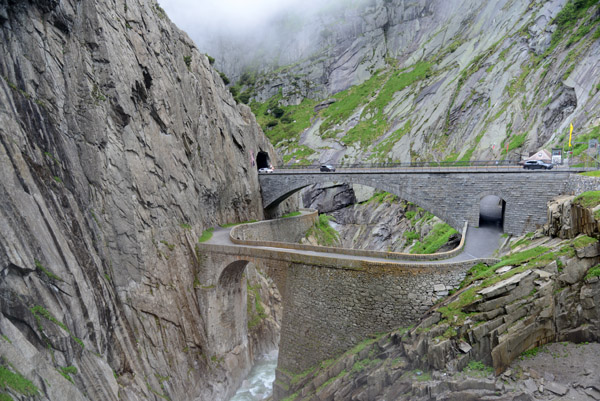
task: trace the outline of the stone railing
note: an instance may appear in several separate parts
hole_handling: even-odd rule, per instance
[[[413,261],[424,261],[448,259],[461,253],[464,247],[469,222],[464,222],[461,241],[457,247],[449,251],[431,254],[414,254],[395,252],[390,252],[332,247],[294,243],[301,239],[317,220],[319,212],[308,209],[302,209],[305,213],[299,216],[285,218],[245,224],[234,227],[231,231],[230,238],[233,243],[241,245],[271,247],[296,250],[364,257]],[[275,242],[274,238],[281,239]]]

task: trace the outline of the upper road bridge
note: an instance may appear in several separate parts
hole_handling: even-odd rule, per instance
[[[503,231],[516,236],[534,230],[546,222],[547,202],[558,195],[572,193],[569,184],[571,175],[587,169],[555,168],[551,170],[525,170],[520,166],[508,165],[476,166],[373,168],[347,168],[339,169],[335,172],[320,172],[318,168],[277,169],[272,173],[260,173],[259,178],[265,210],[275,207],[281,202],[299,190],[313,184],[333,182],[364,185],[392,193],[404,200],[412,202],[432,213],[459,231],[466,220],[473,227],[478,227],[480,220],[480,206],[483,199],[489,196],[497,196],[502,218]]]

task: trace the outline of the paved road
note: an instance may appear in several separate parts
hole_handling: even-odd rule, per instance
[[[414,261],[395,259],[389,259],[328,253],[322,252],[308,251],[258,246],[255,248],[274,250],[282,252],[304,255],[320,256],[330,258],[354,260],[358,259],[377,262],[423,264],[430,264],[469,260],[479,258],[492,257],[495,250],[499,248],[502,233],[501,228],[491,225],[478,228],[469,228],[467,234],[464,250],[461,254],[449,259],[434,261]],[[209,244],[248,247],[247,245],[242,245],[234,244],[230,239],[229,234],[232,227],[226,228],[218,227],[215,230],[211,239],[204,243]]]

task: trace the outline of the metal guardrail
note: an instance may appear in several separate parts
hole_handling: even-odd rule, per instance
[[[348,163],[334,164],[326,163],[337,169],[340,168],[348,169],[355,168],[393,168],[430,167],[475,167],[479,166],[484,167],[507,166],[519,166],[522,161],[516,160],[476,160],[472,161],[444,161],[440,162],[432,161],[427,161],[404,163],[395,162],[385,163]],[[278,170],[283,170],[288,169],[292,170],[297,169],[318,169],[324,164],[310,165],[295,165],[279,166],[275,168]]]

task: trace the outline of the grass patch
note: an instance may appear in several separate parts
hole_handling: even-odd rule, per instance
[[[581,235],[583,236],[579,236],[572,241],[572,244],[575,249],[581,249],[586,247],[587,246],[597,242],[599,241],[595,238],[590,237],[586,235]]]
[[[600,204],[600,191],[589,191],[581,194],[574,199],[573,203],[574,203],[586,208],[592,208]]]
[[[18,372],[12,370],[5,366],[0,366],[0,389],[4,391],[10,388],[12,390],[16,392],[25,396],[35,396],[39,395],[39,390],[32,382],[28,380]]]
[[[338,124],[340,124],[348,119],[356,110],[360,106],[366,103],[372,97],[376,95],[377,91],[388,77],[389,73],[376,72],[372,77],[363,83],[352,87],[336,94],[333,97],[338,100],[320,113],[324,120],[319,128],[321,134]]]
[[[351,145],[358,142],[364,147],[369,145],[375,140],[383,135],[389,129],[389,124],[384,112],[385,107],[393,101],[394,94],[415,83],[429,76],[431,72],[431,64],[428,62],[418,62],[410,71],[402,70],[394,72],[380,90],[376,97],[363,111],[361,117],[361,121],[354,127],[348,131],[346,135],[342,138],[342,142],[347,145]],[[410,131],[410,123],[406,123],[402,129],[394,133],[394,137],[382,144],[383,147],[393,147],[393,144],[403,136],[406,132]]]
[[[36,259],[34,259],[36,268],[46,275],[48,277],[51,279],[61,281],[63,281],[60,277],[56,275],[44,267],[41,263],[41,262]]]
[[[213,235],[214,230],[215,229],[211,227],[206,230],[204,230],[198,241],[199,242],[205,242],[211,239]]]
[[[425,238],[421,241],[419,241],[411,248],[410,253],[415,254],[430,254],[435,252],[448,242],[448,240],[452,235],[457,233],[457,231],[446,223],[437,223]]]
[[[600,277],[600,264],[589,269],[585,277],[586,281],[587,280],[591,279],[595,277]]]
[[[65,367],[59,367],[58,369],[59,373],[69,381],[73,384],[74,382],[73,378],[69,375],[73,374],[77,374],[78,372],[77,368],[74,366],[69,366]]]
[[[600,177],[600,170],[594,170],[596,171],[592,171],[580,173],[578,174],[584,176],[596,177]]]
[[[333,246],[339,243],[339,234],[334,228],[329,225],[329,220],[333,219],[333,217],[324,214],[320,214],[318,220],[312,228],[307,232],[306,237],[314,236],[316,238],[318,245],[329,246]]]
[[[479,361],[470,361],[468,365],[463,369],[463,372],[470,376],[474,376],[483,377],[487,376],[493,373],[494,371],[493,367],[487,366],[483,362]]]
[[[375,192],[373,196],[368,200],[366,201],[367,205],[369,203],[376,203],[380,204],[384,202],[388,202],[390,203],[394,202],[398,200],[397,196],[388,192],[382,191],[380,192]]]
[[[48,320],[52,322],[60,327],[69,334],[71,338],[81,346],[81,348],[84,348],[84,344],[82,340],[72,334],[72,333],[65,324],[61,322],[52,315],[51,316],[50,312],[40,305],[36,305],[29,309],[34,316],[38,325],[38,328],[43,335],[45,335],[41,321],[41,316]]]
[[[281,218],[286,218],[298,216],[302,214],[300,211],[296,211],[292,212],[282,215]]]

